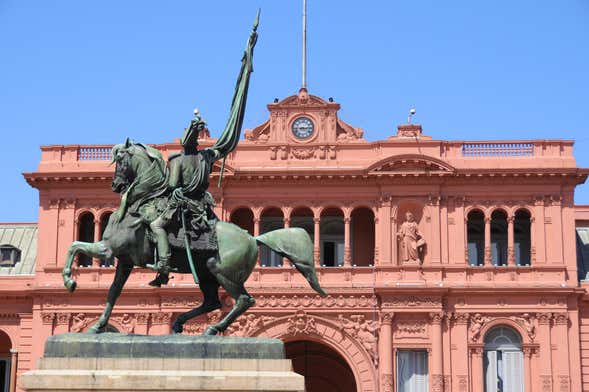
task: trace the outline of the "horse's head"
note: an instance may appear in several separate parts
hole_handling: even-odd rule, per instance
[[[166,165],[159,151],[152,147],[139,143],[135,143],[127,139],[125,143],[115,145],[111,151],[111,164],[116,163],[115,171],[112,183],[112,191],[119,193],[124,193],[140,174],[148,172],[153,173],[156,169],[157,177],[161,177],[162,181],[165,177]]]
[[[113,147],[111,151],[111,164],[115,163],[115,170],[111,187],[114,192],[119,193],[124,193],[133,181],[135,176],[135,174],[132,169],[131,160],[131,155],[129,151],[130,147],[133,145],[128,138],[124,144],[118,144]]]

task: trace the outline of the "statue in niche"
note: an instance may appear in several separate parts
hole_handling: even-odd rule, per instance
[[[406,219],[401,226],[397,234],[397,238],[401,242],[400,246],[401,254],[401,259],[403,263],[417,263],[422,264],[426,242],[420,232],[412,212],[408,211],[406,214]]]

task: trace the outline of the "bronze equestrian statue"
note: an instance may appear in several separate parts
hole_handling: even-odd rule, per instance
[[[220,285],[236,301],[233,309],[218,323],[207,327],[204,333],[210,335],[225,331],[232,322],[254,304],[254,298],[246,291],[244,284],[255,266],[258,256],[258,245],[265,245],[289,260],[307,280],[312,288],[322,295],[327,295],[319,284],[315,271],[313,256],[313,244],[307,232],[300,228],[278,229],[253,238],[248,232],[231,223],[220,221],[213,212],[213,199],[207,191],[210,174],[214,161],[224,158],[237,147],[245,109],[249,79],[252,71],[253,49],[257,40],[258,13],[243,56],[227,126],[212,148],[198,150],[198,133],[207,125],[197,111],[181,140],[183,153],[170,157],[169,169],[158,150],[144,144],[127,141],[112,148],[112,161],[116,164],[112,187],[113,191],[121,194],[121,206],[110,218],[101,241],[93,243],[75,241],[70,247],[62,274],[65,286],[71,293],[77,288],[72,276],[72,265],[78,253],[108,260],[118,259],[115,276],[108,293],[105,309],[97,322],[89,328],[89,333],[100,333],[106,327],[113,308],[133,267],[152,268],[159,273],[150,284],[156,286],[167,283],[169,272],[191,273],[203,294],[203,301],[200,306],[178,316],[172,327],[173,332],[181,333],[185,322],[194,317],[221,308],[218,292]]]

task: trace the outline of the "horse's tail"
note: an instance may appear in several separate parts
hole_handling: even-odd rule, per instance
[[[255,238],[258,243],[265,245],[282,256],[288,258],[298,271],[306,278],[310,285],[315,291],[324,296],[328,294],[320,286],[315,270],[313,255],[313,244],[309,235],[303,228],[286,228],[272,231],[256,237]]]

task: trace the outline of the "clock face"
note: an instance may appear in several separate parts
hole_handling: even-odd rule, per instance
[[[298,117],[292,124],[292,134],[299,139],[306,139],[312,136],[314,131],[314,125],[311,119],[304,117]]]

